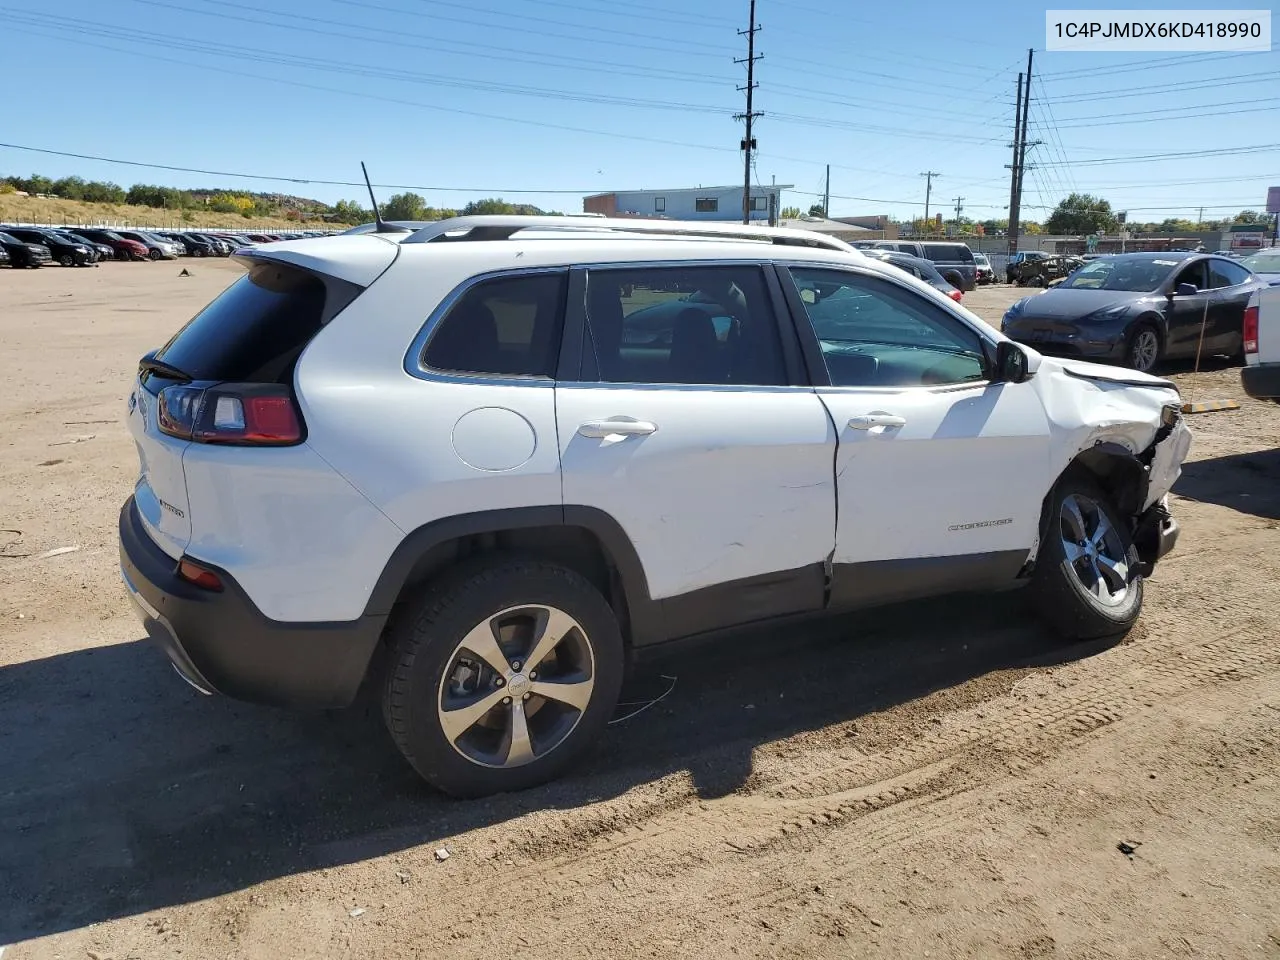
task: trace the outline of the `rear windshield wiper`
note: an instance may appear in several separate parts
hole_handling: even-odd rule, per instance
[[[173,380],[185,383],[190,383],[195,379],[175,366],[152,356],[145,356],[139,362],[139,372],[152,372]]]

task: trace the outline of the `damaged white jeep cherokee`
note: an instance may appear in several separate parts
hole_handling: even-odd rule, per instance
[[[1140,613],[1144,579],[1178,534],[1165,502],[1191,442],[1173,383],[1119,368],[1045,358],[1015,343],[920,281],[816,233],[760,228],[604,219],[472,217],[419,228],[259,245],[238,253],[249,271],[140,364],[127,415],[140,457],[140,477],[120,516],[122,576],[148,630],[186,680],[203,692],[296,707],[346,706],[366,681],[380,689],[390,735],[422,777],[457,796],[522,788],[562,773],[596,740],[614,708],[628,655],[653,644],[748,624],[834,612],[956,591],[1029,584],[1048,623],[1071,639],[1123,633]]]

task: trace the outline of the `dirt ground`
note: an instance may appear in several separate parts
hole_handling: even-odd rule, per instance
[[[674,685],[654,708],[612,727],[594,760],[557,785],[477,803],[447,801],[415,780],[366,706],[335,714],[295,714],[197,696],[144,641],[119,583],[114,524],[136,473],[136,455],[122,422],[133,363],[233,279],[233,264],[202,261],[0,273],[0,599],[0,939],[4,960],[66,958],[538,957],[863,957],[1280,958],[1280,409],[1243,399],[1237,369],[1175,375],[1191,398],[1241,398],[1242,410],[1197,416],[1191,459],[1175,491],[1183,538],[1149,585],[1145,615],[1123,643],[1064,647],[1048,637],[1012,595],[921,604],[810,628],[763,631],[647,666],[631,680],[624,699],[642,703]],[[1016,294],[1003,286],[967,295],[966,303],[993,321]]]

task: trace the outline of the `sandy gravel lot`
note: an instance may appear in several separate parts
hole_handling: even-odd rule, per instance
[[[97,269],[0,270],[0,826],[0,939],[4,960],[108,958],[480,957],[1064,957],[1079,958],[1280,957],[1280,408],[1245,401],[1242,411],[1196,416],[1192,459],[1176,489],[1184,539],[1154,577],[1141,623],[1121,644],[1062,647],[1045,635],[1016,602],[966,599],[911,606],[807,629],[758,633],[650,666],[631,680],[626,699],[644,701],[678,678],[670,697],[637,718],[614,726],[588,767],[551,787],[479,803],[451,803],[417,783],[366,706],[337,714],[299,715],[196,696],[142,640],[118,579],[114,524],[137,467],[123,420],[132,365],[228,283],[239,269],[223,261],[182,264],[106,264]],[[1176,373],[1188,396],[1242,398],[1237,369],[1219,367],[1199,379]],[[1000,286],[965,299],[993,321],[1015,294]]]

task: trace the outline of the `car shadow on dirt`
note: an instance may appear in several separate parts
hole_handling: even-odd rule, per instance
[[[1174,493],[1197,501],[1225,506],[1240,512],[1271,520],[1280,520],[1280,448],[1191,461],[1183,464],[1181,475],[1173,488]]]
[[[1048,665],[1097,653],[1107,644],[1063,645],[1030,619],[1018,593],[1002,598],[952,598],[801,626],[778,626],[671,653],[637,668],[623,699],[643,702],[677,681],[669,696],[636,717],[611,727],[594,757],[564,780],[530,791],[472,802],[451,801],[422,785],[392,748],[373,704],[326,714],[298,714],[200,696],[176,677],[161,654],[142,641],[90,649],[0,668],[0,823],[5,840],[6,908],[0,912],[0,945],[232,892],[266,880],[392,853],[541,809],[573,808],[611,797],[675,771],[687,771],[703,798],[739,790],[752,774],[755,748],[797,733],[839,739],[857,718],[943,690],[948,708],[991,693],[957,685],[1012,668]]]

